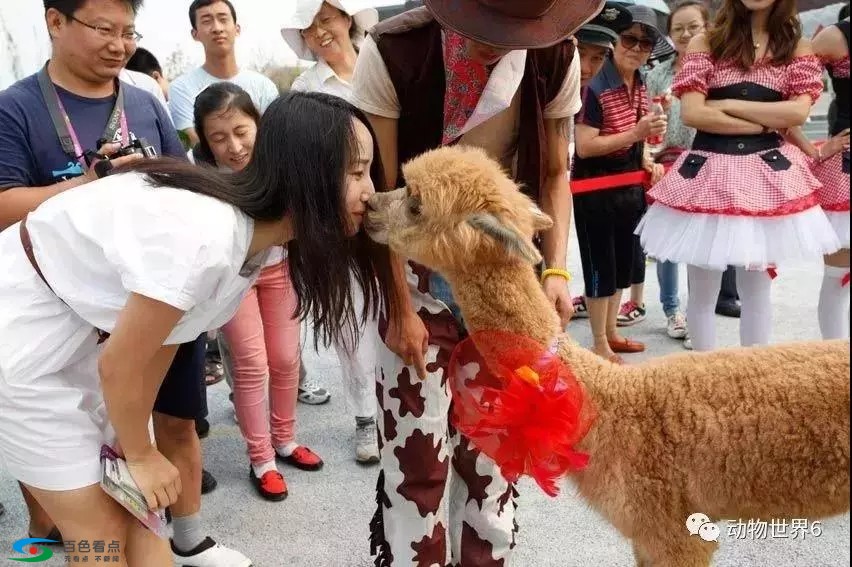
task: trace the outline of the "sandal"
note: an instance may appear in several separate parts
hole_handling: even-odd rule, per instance
[[[608,361],[614,364],[619,365],[625,365],[625,361],[619,354],[615,353],[614,353],[604,358]]]
[[[206,386],[212,386],[218,383],[224,379],[224,365],[218,357],[208,356],[205,362],[205,380]]]
[[[600,354],[591,349],[589,350],[601,358],[610,362],[617,365],[624,365],[625,363],[624,359],[618,354],[614,352],[608,355]]]
[[[608,340],[608,343],[611,349],[614,353],[637,353],[645,351],[645,346],[643,343],[624,338],[619,341]]]

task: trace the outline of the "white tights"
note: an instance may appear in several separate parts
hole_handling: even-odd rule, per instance
[[[840,339],[849,337],[849,309],[850,299],[849,288],[843,284],[843,279],[848,272],[849,268],[830,266],[826,265],[818,303],[818,317],[822,338],[827,339]]]
[[[771,279],[766,271],[750,271],[737,267],[737,287],[741,299],[740,340],[741,346],[747,346],[768,344],[771,332]],[[695,351],[709,351],[716,349],[715,316],[715,308],[721,283],[722,272],[693,266],[687,266],[689,285],[687,315],[692,343]]]

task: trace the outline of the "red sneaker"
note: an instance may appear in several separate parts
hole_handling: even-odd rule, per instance
[[[316,471],[321,469],[324,464],[321,458],[305,446],[299,445],[289,456],[285,457],[276,453],[278,459],[285,463],[305,471]]]
[[[266,500],[275,501],[283,501],[288,495],[288,490],[287,485],[282,474],[277,471],[269,471],[265,473],[258,479],[255,474],[253,469],[250,468],[250,478],[253,485],[261,496]]]

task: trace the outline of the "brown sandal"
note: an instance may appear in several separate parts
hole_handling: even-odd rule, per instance
[[[608,344],[614,353],[637,353],[646,351],[644,343],[624,338],[622,341],[618,341],[608,340]]]

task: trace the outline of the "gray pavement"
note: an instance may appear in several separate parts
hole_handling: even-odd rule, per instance
[[[256,567],[366,567],[372,565],[368,552],[368,524],[374,509],[374,488],[377,470],[358,467],[351,456],[355,421],[346,412],[338,363],[333,352],[306,347],[304,354],[309,371],[323,377],[333,393],[330,404],[318,407],[298,406],[298,440],[314,448],[327,462],[323,471],[311,473],[285,469],[291,493],[283,503],[269,503],[259,499],[248,484],[248,460],[227,399],[227,387],[222,383],[210,389],[211,436],[203,442],[206,467],[217,476],[220,486],[203,500],[205,522],[213,538],[248,553]],[[630,547],[622,537],[576,496],[569,484],[555,500],[547,497],[531,482],[522,482],[518,519],[521,527],[519,545],[511,565],[526,567],[625,567],[633,565]],[[726,537],[724,523],[721,547],[713,564],[720,567],[821,567],[850,565],[850,522],[848,514],[825,521],[820,537],[739,540]],[[775,342],[819,338],[815,311],[821,275],[820,263],[782,267],[773,291]],[[653,265],[649,265],[646,299],[650,311],[647,320],[626,331],[627,336],[647,342],[648,353],[631,357],[630,361],[682,350],[680,342],[669,339],[664,332],[664,319],[657,299],[658,289]],[[0,519],[0,565],[11,565],[11,542],[26,535],[25,512],[14,481],[0,470],[0,500],[8,510]],[[719,318],[718,323],[719,345],[735,345],[738,341],[736,320]],[[571,323],[568,331],[583,344],[590,344],[588,321],[580,320]],[[580,275],[576,248],[571,253],[573,273]],[[61,553],[40,566],[64,565]],[[681,270],[681,296],[685,302],[685,270]],[[572,282],[573,292],[581,293],[581,282]],[[778,478],[779,489],[783,489],[784,478]]]

